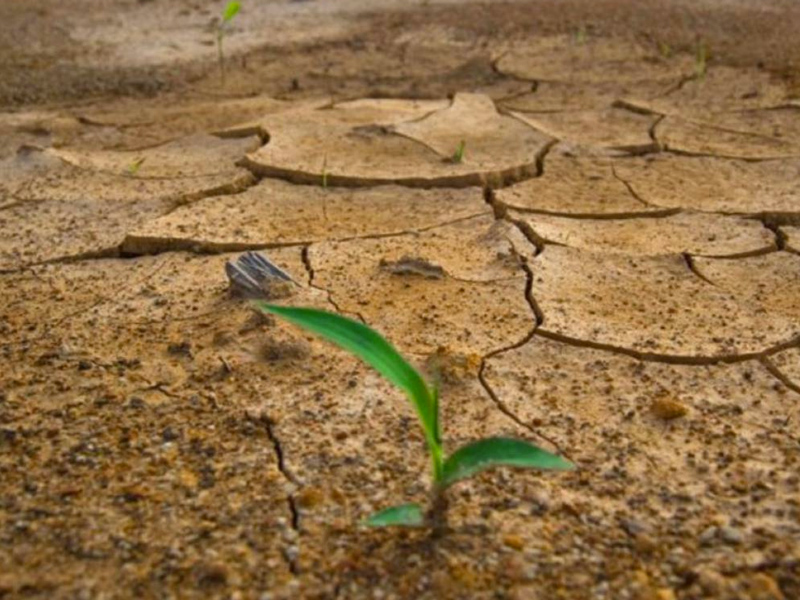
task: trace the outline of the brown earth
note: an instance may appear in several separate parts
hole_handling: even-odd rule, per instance
[[[6,0],[0,4],[0,433],[0,598],[343,598],[694,599],[789,600],[800,597],[800,39],[800,5],[790,0],[622,1],[537,0],[516,2],[319,0],[246,2],[226,37],[224,81],[217,62],[214,33],[224,2],[145,0]],[[525,438],[568,456],[579,468],[565,474],[490,471],[449,491],[449,531],[435,539],[425,530],[367,530],[358,524],[376,508],[426,499],[428,479],[422,436],[403,395],[350,356],[260,313],[229,292],[223,264],[243,250],[262,250],[299,283],[282,302],[340,311],[378,328],[417,364],[441,378],[446,447],[498,433]],[[463,139],[464,160],[452,159]]]

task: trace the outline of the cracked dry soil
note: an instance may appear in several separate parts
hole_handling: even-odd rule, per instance
[[[229,35],[226,83],[220,86],[213,45],[214,19],[224,3],[74,0],[58,3],[13,0],[2,4],[0,151],[0,598],[421,598],[789,600],[800,597],[800,116],[796,3],[787,2],[548,2],[267,2],[247,5]],[[446,446],[493,434],[520,436],[565,454],[580,467],[569,474],[491,471],[450,491],[451,532],[437,540],[420,531],[364,531],[357,523],[374,509],[427,497],[423,439],[406,400],[376,374],[342,352],[256,311],[227,291],[224,261],[252,248],[263,251],[300,284],[282,302],[339,311],[378,328],[421,367],[441,376]],[[713,50],[705,73],[699,73],[694,54],[699,39]],[[464,160],[451,160],[462,139]]]

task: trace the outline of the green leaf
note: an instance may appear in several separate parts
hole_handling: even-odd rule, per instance
[[[508,438],[494,437],[480,440],[462,447],[452,454],[444,463],[442,485],[446,487],[460,480],[471,476],[490,467],[499,466],[510,466],[524,468],[567,470],[575,468],[572,463],[561,457],[548,452],[534,445],[522,440]]]
[[[417,527],[424,526],[425,518],[422,509],[418,504],[410,503],[391,507],[377,512],[370,516],[365,522],[366,526],[375,527],[398,526]]]
[[[397,351],[390,343],[374,330],[361,323],[337,314],[310,308],[278,306],[262,302],[257,302],[260,308],[323,337],[354,354],[374,368],[389,381],[405,392],[415,408],[419,417],[432,455],[434,466],[434,477],[438,482],[441,466],[441,448],[438,429],[437,402],[435,395],[422,377]]]
[[[136,175],[142,165],[145,161],[147,157],[140,157],[132,161],[128,166],[128,170],[131,175]]]
[[[228,22],[240,11],[241,7],[240,2],[236,1],[232,1],[227,4],[223,13],[222,19],[223,23]]]
[[[441,446],[442,439],[441,441],[440,414],[439,388],[438,385],[434,385],[431,389],[431,393],[433,408],[434,422],[433,429],[436,439],[437,444]]]
[[[465,152],[466,141],[462,139],[458,146],[451,159],[453,163],[460,164],[463,160]]]

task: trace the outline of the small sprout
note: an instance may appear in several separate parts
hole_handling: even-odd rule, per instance
[[[131,162],[128,166],[128,171],[131,176],[135,176],[138,172],[140,168],[146,160],[146,157],[139,157]]]
[[[575,42],[579,45],[584,45],[587,39],[587,35],[586,26],[580,26],[575,35]]]
[[[448,456],[445,455],[441,434],[438,389],[427,382],[397,351],[387,340],[366,325],[336,314],[310,308],[278,306],[258,301],[258,306],[263,310],[320,336],[350,352],[374,368],[390,382],[405,392],[416,412],[420,422],[431,460],[433,479],[431,506],[427,513],[419,504],[401,504],[375,513],[364,522],[369,526],[429,526],[434,532],[441,531],[446,521],[447,502],[443,492],[450,486],[494,466],[508,466],[530,469],[567,470],[574,468],[572,463],[523,440],[499,437],[481,439],[463,446]]]
[[[707,63],[709,56],[709,50],[707,45],[702,41],[698,43],[696,52],[695,71],[697,77],[701,79],[705,77],[707,70]]]
[[[227,4],[225,9],[223,13],[222,21],[225,23],[231,21],[236,15],[240,10],[241,7],[240,2],[232,1]]]
[[[659,41],[658,44],[659,52],[663,58],[670,58],[673,53],[672,47],[668,43],[663,41]]]
[[[456,150],[451,158],[452,162],[456,164],[460,164],[463,162],[465,151],[466,144],[465,140],[461,140]]]
[[[327,157],[327,153],[323,158],[322,171],[321,170],[322,185],[323,189],[327,189],[328,185]]]
[[[240,2],[236,1],[231,1],[226,6],[223,12],[221,21],[217,29],[217,41],[218,55],[220,70],[221,81],[224,86],[225,80],[225,66],[223,46],[223,40],[225,33],[225,29],[228,23],[237,15],[241,8]]]

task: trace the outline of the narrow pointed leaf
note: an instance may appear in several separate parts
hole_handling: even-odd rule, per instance
[[[428,442],[437,448],[439,447],[437,425],[436,402],[430,389],[422,377],[397,351],[391,344],[375,331],[360,322],[325,311],[309,308],[278,306],[260,302],[256,304],[262,309],[321,336],[354,354],[374,368],[388,380],[406,393],[418,413]]]
[[[507,466],[536,469],[566,470],[573,469],[574,465],[565,459],[542,449],[525,441],[511,438],[494,437],[480,440],[462,447],[452,454],[444,463],[442,485],[447,486],[489,468],[496,466]]]
[[[223,13],[223,22],[227,22],[231,20],[239,11],[241,7],[240,2],[233,1],[228,3]]]
[[[385,509],[375,513],[368,518],[365,522],[366,526],[375,527],[397,526],[418,527],[424,525],[425,519],[424,514],[421,508],[418,504],[411,503],[396,506]]]
[[[439,390],[438,385],[435,385],[431,390],[434,421],[433,427],[437,444],[441,445],[441,437],[440,412]]]

